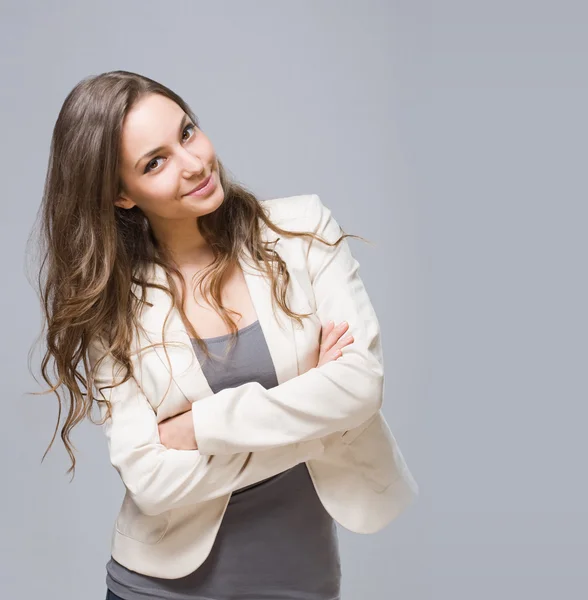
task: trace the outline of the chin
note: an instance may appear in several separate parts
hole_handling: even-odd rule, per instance
[[[217,188],[209,197],[199,200],[199,206],[203,211],[200,215],[210,214],[217,210],[223,204],[225,199],[224,192],[222,189]]]

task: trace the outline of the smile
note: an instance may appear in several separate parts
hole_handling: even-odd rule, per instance
[[[216,180],[213,172],[195,188],[191,191],[184,195],[195,196],[201,196],[206,195],[216,187]]]

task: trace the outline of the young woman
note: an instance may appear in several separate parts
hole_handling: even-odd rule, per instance
[[[335,522],[362,534],[383,529],[417,494],[418,489],[380,409],[383,397],[383,361],[379,324],[342,230],[316,194],[262,201],[229,177],[189,106],[167,87],[134,73],[115,71],[82,80],[67,96],[55,125],[41,214],[46,274],[42,288],[48,350],[41,365],[44,379],[55,389],[65,386],[71,403],[61,435],[76,471],[69,431],[99,405],[111,462],[123,481],[125,494],[112,534],[112,556],[107,565],[107,599],[278,599],[332,600],[340,597],[340,563]],[[59,380],[54,387],[47,374],[48,359],[54,358]]]

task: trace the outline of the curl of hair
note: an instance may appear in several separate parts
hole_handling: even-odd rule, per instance
[[[66,97],[54,126],[41,205],[38,213],[39,231],[30,234],[38,243],[41,258],[36,282],[42,311],[46,351],[41,362],[41,374],[49,388],[33,395],[55,393],[58,400],[58,416],[52,439],[43,456],[42,461],[53,444],[61,422],[62,404],[60,387],[68,398],[66,418],[60,435],[71,460],[72,480],[75,475],[75,449],[69,437],[73,428],[87,417],[95,424],[101,425],[111,416],[111,407],[101,390],[115,387],[135,377],[131,356],[132,343],[141,326],[138,317],[148,287],[159,287],[172,297],[172,305],[179,310],[188,331],[208,356],[208,349],[190,323],[183,309],[186,287],[178,267],[164,249],[159,247],[146,217],[139,208],[122,209],[113,204],[123,188],[119,175],[121,134],[125,117],[135,104],[148,94],[160,94],[176,102],[199,127],[197,118],[184,100],[164,85],[139,74],[118,70],[86,78],[79,82]],[[199,273],[199,287],[210,291],[210,301],[231,331],[231,346],[236,340],[237,326],[222,303],[220,295],[223,276],[237,262],[242,247],[247,247],[256,264],[271,280],[272,302],[299,324],[309,315],[292,312],[285,301],[290,278],[285,263],[269,242],[262,240],[262,224],[276,233],[288,237],[308,237],[335,247],[346,237],[365,238],[345,233],[335,242],[330,242],[312,232],[294,232],[280,228],[270,220],[262,202],[226,170],[219,158],[219,175],[226,199],[216,211],[198,218],[200,231],[215,255],[213,263]],[[95,376],[104,359],[118,366],[117,383],[99,388],[100,398],[94,396]],[[164,268],[169,287],[146,281],[144,274],[152,262]],[[94,340],[99,340],[105,352],[90,369],[89,350]],[[103,421],[95,423],[90,414],[95,403],[106,403],[107,412]],[[48,367],[52,360],[57,381],[52,382]],[[179,293],[171,273],[183,283]],[[139,288],[140,297],[131,291]]]

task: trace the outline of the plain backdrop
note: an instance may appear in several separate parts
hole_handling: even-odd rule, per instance
[[[188,101],[227,168],[262,199],[317,192],[347,232],[363,235],[375,245],[349,240],[382,326],[386,374],[384,412],[422,492],[416,502],[380,533],[361,536],[339,527],[343,573],[343,599],[458,600],[585,598],[586,509],[585,456],[587,332],[585,147],[587,84],[586,10],[582,2],[360,0],[137,2],[0,2],[1,110],[1,217],[2,435],[0,597],[10,600],[103,600],[112,526],[123,496],[123,484],[110,464],[103,431],[88,422],[73,431],[78,466],[73,484],[65,473],[70,461],[58,436],[44,463],[39,462],[52,436],[57,416],[56,395],[31,396],[45,387],[39,376],[40,348],[33,355],[31,372],[26,361],[41,327],[40,306],[25,274],[25,244],[40,203],[52,129],[65,96],[82,77],[116,69],[135,71],[165,83]]]

